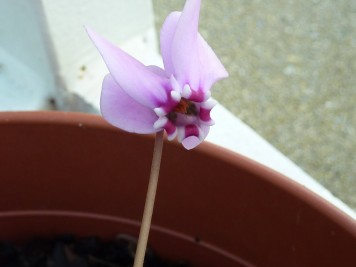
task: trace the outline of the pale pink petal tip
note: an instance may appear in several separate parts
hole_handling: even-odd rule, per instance
[[[198,137],[194,136],[190,136],[186,138],[182,141],[182,145],[188,150],[192,149],[199,145],[202,142]]]

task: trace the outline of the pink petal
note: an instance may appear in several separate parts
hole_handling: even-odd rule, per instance
[[[101,112],[104,118],[111,124],[125,131],[144,134],[153,133],[157,131],[153,127],[154,122],[157,120],[157,116],[153,110],[142,105],[129,96],[116,82],[112,76],[109,74],[104,78],[100,104]]]
[[[176,11],[169,14],[166,19],[162,27],[160,34],[160,40],[161,52],[164,65],[165,69],[169,76],[174,73],[174,69],[172,61],[172,44],[177,25],[178,22],[180,17],[181,13]]]
[[[182,12],[172,12],[167,18],[161,30],[161,51],[165,68],[169,74],[175,74],[181,86],[188,82],[194,90],[200,89],[204,92],[210,90],[212,85],[219,80],[228,77],[228,73],[214,52],[204,39],[198,32],[199,9],[200,1],[188,1]]]
[[[216,82],[224,78],[228,78],[228,73],[212,49],[200,34],[198,36],[198,50],[200,62],[201,70],[200,76],[202,89],[206,91],[210,90],[212,85]]]
[[[111,74],[115,80],[125,92],[138,102],[147,107],[152,108],[158,107],[167,100],[167,93],[165,88],[168,83],[168,79],[152,71],[140,62],[123,51],[90,29],[86,28],[88,34],[101,54]]]
[[[176,78],[178,82],[182,85],[189,83],[193,90],[197,90],[199,86],[200,76],[200,70],[197,38],[198,40],[198,29],[200,5],[201,0],[187,0],[182,13],[177,24],[171,47],[171,56]],[[173,22],[170,23],[173,27]]]

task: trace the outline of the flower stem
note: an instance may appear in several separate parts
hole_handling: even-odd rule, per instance
[[[156,133],[151,169],[150,177],[144,210],[143,215],[140,231],[133,267],[143,267],[144,260],[146,249],[149,233],[154,205],[158,181],[161,159],[162,154],[163,140],[163,131]]]

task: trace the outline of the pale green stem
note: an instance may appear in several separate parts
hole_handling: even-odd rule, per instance
[[[153,152],[153,156],[152,160],[150,177],[144,210],[143,215],[140,231],[133,267],[143,267],[144,260],[147,244],[153,211],[158,181],[161,160],[163,143],[163,131],[156,133],[155,143]]]

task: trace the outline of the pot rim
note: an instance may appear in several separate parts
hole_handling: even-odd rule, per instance
[[[315,209],[327,217],[341,226],[356,238],[356,221],[350,216],[319,195],[280,173],[265,166],[253,160],[235,152],[208,142],[204,142],[196,148],[196,152],[205,155],[209,155],[218,160],[222,160],[233,165],[239,165],[240,168],[252,174],[257,175],[266,181],[308,203]],[[44,124],[53,123],[65,126],[89,128],[100,128],[109,131],[123,131],[112,126],[108,123],[99,115],[75,112],[55,111],[11,111],[9,112],[0,112],[0,124]],[[165,135],[165,143],[177,146],[182,146],[176,141],[168,142]],[[148,134],[139,136],[152,139],[154,135]]]

